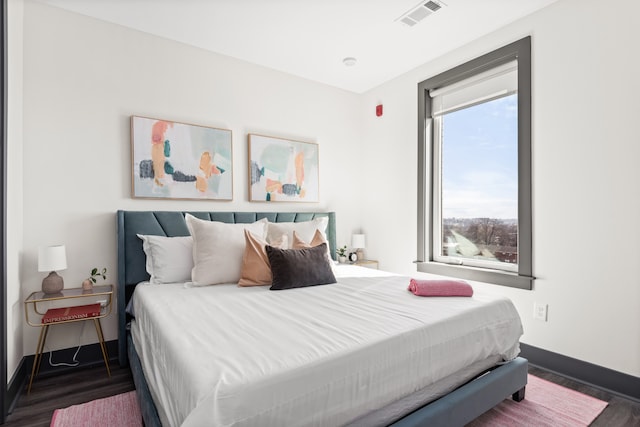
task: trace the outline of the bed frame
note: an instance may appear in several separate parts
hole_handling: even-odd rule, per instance
[[[122,367],[130,365],[145,425],[149,427],[162,426],[146,381],[139,358],[128,331],[129,317],[126,313],[126,307],[138,283],[150,279],[145,268],[146,260],[141,241],[136,234],[171,236],[189,236],[184,216],[187,212],[201,219],[229,223],[251,223],[266,217],[271,222],[301,222],[320,217],[328,217],[327,238],[334,259],[336,247],[336,220],[334,212],[199,212],[169,211],[126,211],[118,210],[117,216],[118,278],[117,298],[119,335],[118,339],[119,361]],[[473,380],[442,397],[420,408],[394,423],[394,427],[441,426],[446,427],[463,426],[510,396],[517,401],[524,399],[528,365],[527,360],[520,357],[484,372]]]

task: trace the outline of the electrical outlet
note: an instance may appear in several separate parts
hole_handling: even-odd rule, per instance
[[[543,304],[537,303],[534,302],[534,311],[533,315],[534,319],[540,320],[546,322],[547,320],[548,310],[548,306],[547,304]]]

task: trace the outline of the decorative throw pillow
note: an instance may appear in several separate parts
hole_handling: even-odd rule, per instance
[[[245,244],[245,249],[242,262],[241,278],[238,283],[239,286],[249,286],[272,285],[272,274],[267,254],[265,248],[267,241],[257,237],[246,229],[244,230]],[[288,240],[286,235],[282,235],[278,242],[274,245],[281,249],[286,249],[288,245]]]
[[[293,232],[296,231],[300,238],[309,243],[313,238],[314,235],[317,229],[325,236],[328,223],[328,217],[319,217],[310,221],[298,222],[285,222],[279,223],[269,222],[267,226],[267,241],[270,245],[284,234],[286,234],[289,242],[289,248],[292,248],[293,238]]]
[[[224,223],[215,221],[201,220],[187,213],[185,217],[188,228],[193,238],[193,268],[190,278],[195,286],[228,283],[238,283],[241,275],[242,261],[245,246],[244,229],[262,238],[265,237],[267,219],[248,224],[238,224]]]
[[[302,249],[279,249],[269,245],[265,247],[273,276],[271,290],[281,290],[336,283],[335,277],[330,264],[326,257],[327,248],[326,242],[315,247]]]
[[[191,236],[177,237],[158,236],[152,235],[141,235],[137,235],[143,242],[143,247],[146,257],[146,270],[150,276],[150,282],[155,284],[188,282],[191,278],[191,273],[193,266],[193,240]]]
[[[324,243],[327,244],[327,258],[331,265],[333,264],[328,243],[323,233],[320,232],[320,230],[316,230],[311,240],[310,241],[306,241],[301,238],[295,230],[293,232],[293,242],[291,246],[292,249],[300,249],[314,247]]]
[[[311,240],[310,241],[306,241],[300,237],[297,231],[293,231],[293,241],[291,247],[293,249],[298,249],[309,248],[317,246],[323,243],[327,243],[326,239],[322,233],[318,230],[316,230]]]

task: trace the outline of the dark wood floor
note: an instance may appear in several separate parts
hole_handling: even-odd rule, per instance
[[[4,426],[9,427],[44,427],[49,425],[54,410],[72,405],[129,391],[134,388],[129,369],[120,369],[116,363],[111,363],[112,377],[108,379],[104,366],[98,366],[91,368],[79,368],[63,375],[44,377],[37,377],[33,385],[31,394],[27,395],[25,390],[20,397],[17,406],[9,416]],[[640,404],[579,383],[540,369],[530,366],[529,372],[539,377],[609,402],[608,406],[603,412],[590,426],[596,427],[627,427],[640,426]]]
[[[121,369],[117,363],[112,362],[110,366],[112,378],[108,378],[104,364],[88,368],[77,368],[61,375],[37,376],[34,381],[29,395],[23,390],[15,408],[7,418],[3,427],[39,427],[50,426],[51,418],[55,409],[62,408],[134,390],[133,380],[129,368]]]

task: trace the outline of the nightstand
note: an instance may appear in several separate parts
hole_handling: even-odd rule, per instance
[[[80,288],[73,288],[63,289],[60,293],[52,294],[46,294],[41,291],[32,292],[25,300],[25,315],[27,323],[32,326],[41,328],[28,387],[29,394],[35,376],[39,372],[43,351],[50,326],[83,321],[93,320],[107,371],[110,378],[110,371],[106,347],[100,319],[109,315],[112,308],[113,285],[95,285],[92,290],[84,290]],[[92,311],[88,306],[92,304],[98,304]]]
[[[377,260],[359,260],[355,262],[355,266],[356,265],[368,268],[377,269],[379,268],[379,264]]]

